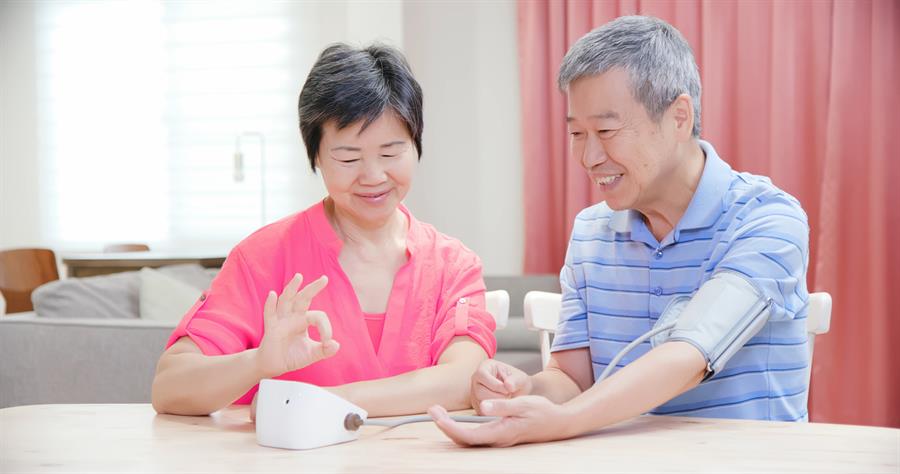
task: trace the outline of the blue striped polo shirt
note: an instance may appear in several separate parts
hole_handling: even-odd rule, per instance
[[[726,270],[742,274],[773,301],[770,321],[740,349],[720,372],[693,389],[650,411],[655,414],[794,421],[807,419],[808,364],[809,358],[806,325],[808,294],[806,283],[809,230],[806,215],[796,199],[774,186],[768,178],[733,171],[717,154],[709,142],[699,141],[706,156],[702,177],[688,208],[673,230],[660,242],[652,235],[639,213],[633,210],[613,211],[603,202],[578,213],[560,278],[563,295],[561,318],[553,344],[553,351],[589,347],[595,380],[622,347],[652,328],[669,301],[681,295],[691,295],[716,272]],[[641,344],[620,362],[622,367],[652,349],[649,342]]]

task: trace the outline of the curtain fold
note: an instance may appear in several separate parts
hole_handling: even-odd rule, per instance
[[[556,273],[560,269],[575,213],[598,201],[578,163],[568,157],[565,127],[565,96],[556,89],[555,74],[568,47],[593,28],[624,14],[654,15],[676,26],[691,44],[700,67],[702,84],[702,134],[735,169],[766,175],[801,201],[811,221],[809,278],[809,291],[828,291],[834,300],[830,333],[817,339],[810,398],[811,420],[900,427],[900,351],[890,349],[891,337],[900,337],[900,317],[893,316],[888,297],[900,293],[900,253],[889,239],[900,231],[900,160],[900,128],[890,115],[900,107],[897,79],[900,75],[900,3],[891,0],[847,1],[576,1],[523,1],[519,3],[520,76],[523,111],[526,247],[525,273]]]

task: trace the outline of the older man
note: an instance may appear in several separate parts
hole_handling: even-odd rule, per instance
[[[775,186],[766,178],[733,171],[708,142],[700,140],[700,83],[698,70],[690,46],[676,29],[657,18],[622,17],[587,34],[568,51],[559,73],[559,86],[567,95],[571,149],[604,199],[578,214],[560,278],[563,295],[561,317],[549,366],[533,377],[498,361],[486,360],[472,378],[471,401],[478,412],[502,418],[476,427],[454,423],[440,406],[429,410],[439,427],[458,444],[505,446],[573,437],[645,413],[772,420],[805,420],[809,362],[805,323],[808,301],[805,279],[808,260],[808,223],[798,201]],[[616,363],[622,348],[655,328],[654,342],[645,339]]]

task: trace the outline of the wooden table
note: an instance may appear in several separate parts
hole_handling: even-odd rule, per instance
[[[395,428],[363,427],[358,441],[306,451],[273,449],[256,445],[254,427],[248,420],[246,407],[230,407],[209,417],[184,417],[157,414],[146,404],[115,405],[38,405],[0,409],[0,472],[320,472],[492,472],[525,473],[653,471],[662,472],[900,472],[900,429],[809,423],[794,423],[646,416],[625,422],[590,436],[565,441],[501,449],[456,447],[431,423],[416,423]]]
[[[214,268],[221,267],[225,260],[225,256],[218,254],[201,255],[147,251],[148,252],[98,253],[70,254],[63,255],[62,262],[67,268],[67,277],[83,277],[138,270],[144,267],[150,267],[154,268],[167,265],[195,263],[207,268]]]

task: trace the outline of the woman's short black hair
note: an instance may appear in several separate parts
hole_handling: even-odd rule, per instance
[[[422,153],[422,91],[402,53],[390,46],[375,44],[364,49],[357,49],[341,43],[328,46],[321,54],[312,68],[299,96],[298,106],[300,131],[306,147],[311,169],[316,172],[316,162],[324,123],[335,120],[340,129],[364,119],[363,130],[382,115],[388,107],[404,122],[420,157]]]

